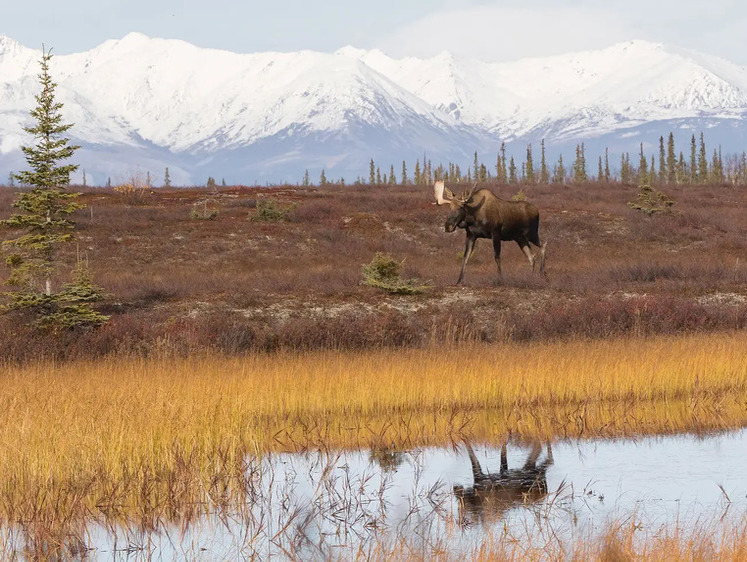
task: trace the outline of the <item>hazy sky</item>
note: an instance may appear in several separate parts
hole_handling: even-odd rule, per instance
[[[739,64],[747,64],[747,3],[743,0],[531,0],[285,0],[267,1],[245,0],[0,0],[0,32],[30,47],[52,46],[57,55],[87,50],[109,39],[117,39],[134,30],[154,37],[179,38],[203,47],[213,47],[239,52],[310,50],[332,51],[347,44],[362,48],[379,48],[391,56],[431,56],[447,49],[455,54],[490,61],[514,60],[526,56],[541,56],[606,46],[622,40],[641,39],[665,42],[724,57]]]

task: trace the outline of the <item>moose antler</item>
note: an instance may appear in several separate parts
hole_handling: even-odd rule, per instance
[[[436,200],[433,204],[439,205],[447,203],[454,198],[453,194],[449,189],[445,187],[444,181],[436,181],[434,184],[434,195]]]
[[[466,189],[459,198],[459,202],[462,203],[466,203],[472,196],[478,188],[477,183],[474,183],[471,190],[467,191]]]

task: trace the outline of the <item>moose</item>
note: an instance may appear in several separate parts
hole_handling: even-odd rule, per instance
[[[479,520],[486,521],[499,516],[512,507],[534,503],[545,497],[548,492],[546,473],[548,469],[554,462],[550,443],[547,443],[547,455],[540,463],[539,460],[542,450],[541,444],[536,441],[533,445],[522,468],[508,469],[506,444],[501,447],[500,471],[496,473],[484,473],[476,456],[469,442],[465,442],[471,464],[473,477],[473,485],[469,487],[454,485],[453,490],[459,502],[460,520],[463,525]]]
[[[437,205],[449,203],[451,210],[445,224],[445,232],[452,232],[457,228],[463,228],[466,233],[465,248],[457,285],[463,282],[466,265],[474,250],[477,238],[492,239],[495,259],[499,277],[501,276],[501,264],[500,259],[501,241],[516,241],[526,256],[533,271],[536,259],[530,248],[530,243],[540,249],[540,261],[539,268],[540,274],[545,275],[545,265],[546,243],[541,241],[538,233],[539,223],[539,210],[532,204],[525,201],[507,201],[499,198],[487,188],[478,189],[475,183],[471,191],[465,193],[460,197],[456,197],[441,180],[434,183],[434,193]]]

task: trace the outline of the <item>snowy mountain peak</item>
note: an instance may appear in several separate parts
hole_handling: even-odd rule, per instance
[[[352,170],[365,171],[370,157],[395,162],[428,154],[447,162],[479,150],[492,150],[502,141],[547,139],[548,145],[625,131],[649,123],[723,123],[741,124],[747,112],[747,70],[725,60],[658,43],[638,40],[614,44],[604,49],[500,63],[461,59],[446,51],[429,58],[393,58],[380,51],[344,47],[332,53],[308,51],[241,54],[197,47],[181,40],[151,38],[135,31],[83,53],[55,56],[52,67],[66,119],[75,123],[74,139],[90,151],[82,165],[91,177],[95,170],[110,176],[113,168],[128,171],[154,160],[187,178],[220,163],[238,174],[254,174],[234,181],[251,181],[259,177],[290,180],[299,177],[298,169],[324,167],[350,176]],[[21,164],[20,144],[37,88],[39,50],[27,49],[6,35],[0,38],[0,178]]]

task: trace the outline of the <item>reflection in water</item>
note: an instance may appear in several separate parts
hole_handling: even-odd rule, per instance
[[[396,471],[405,459],[405,453],[394,449],[386,447],[387,448],[372,448],[369,457],[371,461],[376,462],[381,469],[386,473]]]
[[[481,521],[486,524],[502,517],[505,511],[513,507],[534,503],[544,498],[548,492],[546,472],[549,466],[553,464],[551,444],[547,442],[547,456],[542,462],[538,462],[541,452],[541,444],[537,442],[533,444],[522,467],[509,470],[507,456],[507,445],[502,446],[499,472],[492,473],[483,471],[470,443],[465,442],[471,465],[474,484],[470,487],[456,485],[452,488],[459,501],[459,521],[462,526]]]
[[[633,441],[567,441],[527,446],[511,443],[498,449],[466,443],[455,448],[432,448],[407,451],[386,450],[334,452],[322,451],[248,458],[242,490],[227,501],[213,488],[210,503],[196,503],[194,520],[175,520],[164,511],[148,523],[118,519],[100,520],[75,533],[84,543],[67,543],[64,550],[72,558],[131,560],[150,559],[302,559],[306,560],[403,558],[473,558],[486,539],[500,545],[553,545],[561,550],[572,541],[602,536],[610,521],[628,521],[636,527],[636,537],[656,534],[671,524],[684,531],[711,519],[720,522],[727,507],[731,517],[747,514],[747,430],[703,439],[690,436],[643,438]],[[0,523],[0,559],[18,558],[33,541],[49,541],[46,535],[28,526],[4,527]]]

